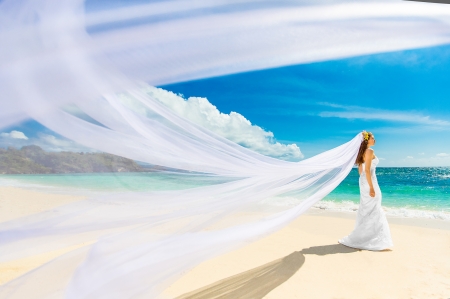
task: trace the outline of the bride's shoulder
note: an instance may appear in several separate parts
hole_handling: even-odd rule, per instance
[[[371,148],[367,148],[364,154],[367,159],[375,157],[374,156],[374,150]]]

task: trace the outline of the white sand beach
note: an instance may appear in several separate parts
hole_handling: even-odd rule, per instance
[[[281,230],[267,237],[240,249],[203,263],[185,275],[167,289],[167,294],[184,298],[268,298],[272,299],[293,298],[448,298],[450,290],[450,223],[436,220],[388,218],[395,246],[392,251],[375,252],[351,249],[337,243],[338,239],[347,234],[353,229],[355,214],[326,212],[311,210],[307,215],[303,215]]]
[[[353,229],[355,214],[351,213],[332,212],[313,209],[284,228],[260,240],[201,264],[184,274],[164,291],[168,297],[195,298],[341,298],[450,298],[450,222],[439,220],[422,219],[388,218],[395,247],[390,251],[376,252],[355,250],[336,243],[338,239],[348,234]],[[0,187],[0,222],[4,222],[52,208],[64,204],[84,199],[80,196],[50,194],[9,187]],[[62,256],[88,244],[79,245],[29,256],[25,258],[0,263],[0,285],[3,285],[55,258]],[[55,272],[48,275],[44,280],[52,281],[58,277],[59,273]]]

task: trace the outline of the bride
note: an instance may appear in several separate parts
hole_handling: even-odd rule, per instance
[[[389,226],[381,206],[382,197],[380,188],[378,184],[375,172],[376,167],[380,161],[375,155],[372,147],[375,143],[375,139],[372,133],[363,131],[363,140],[360,146],[356,161],[358,166],[360,194],[360,205],[358,211],[354,230],[347,236],[338,241],[341,244],[354,248],[369,250],[383,250],[393,246]]]

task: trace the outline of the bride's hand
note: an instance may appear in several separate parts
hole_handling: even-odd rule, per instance
[[[375,192],[373,188],[371,188],[369,193],[371,197],[375,197]]]

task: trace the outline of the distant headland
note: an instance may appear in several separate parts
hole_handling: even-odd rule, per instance
[[[72,152],[63,151],[61,152],[50,152],[44,151],[41,147],[34,145],[28,145],[19,149],[12,147],[5,148],[0,148],[0,174],[41,174],[64,173],[95,173],[118,172],[143,172],[169,170],[171,169],[152,165],[142,165],[133,160],[111,154],[103,153],[94,153]]]

